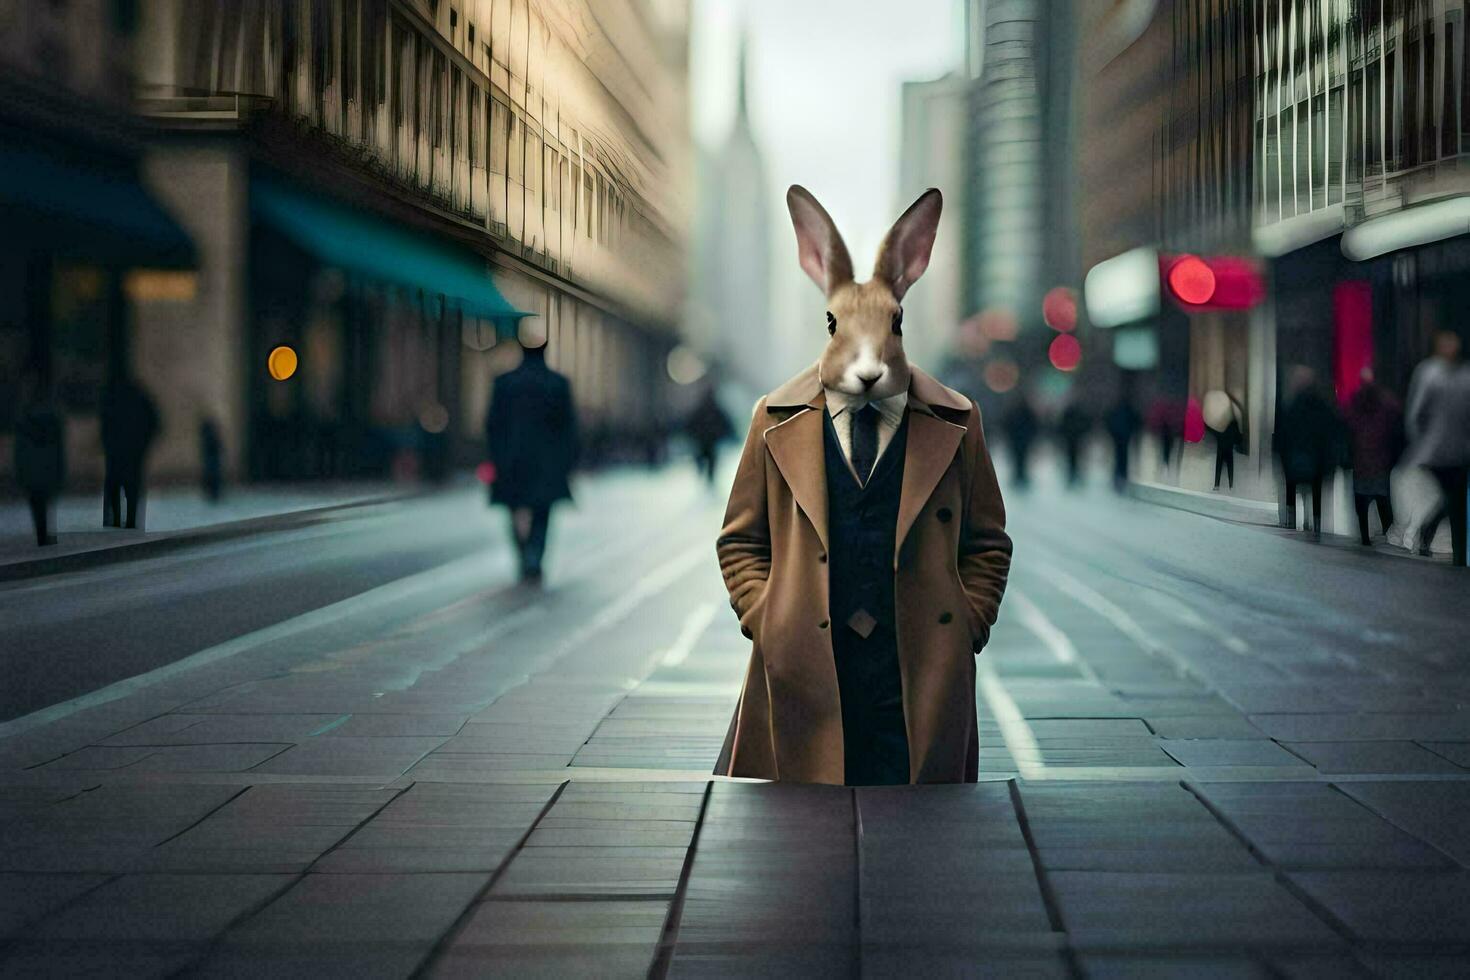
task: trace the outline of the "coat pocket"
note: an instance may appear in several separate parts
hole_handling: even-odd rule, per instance
[[[762,585],[756,597],[740,617],[740,627],[743,636],[754,641],[758,641],[770,586],[768,581]]]

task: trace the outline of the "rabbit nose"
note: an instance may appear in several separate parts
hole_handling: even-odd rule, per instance
[[[870,389],[882,376],[882,372],[871,375],[858,374],[858,379],[862,384],[865,389]]]

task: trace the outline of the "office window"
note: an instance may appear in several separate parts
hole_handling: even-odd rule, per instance
[[[485,151],[481,105],[481,92],[479,88],[472,85],[469,88],[469,111],[468,134],[470,163],[475,167],[483,167],[485,163]]]
[[[558,175],[558,152],[552,147],[547,145],[544,150],[544,188],[547,209],[554,210],[560,210],[560,187]]]
[[[595,194],[595,186],[594,179],[591,173],[584,170],[583,175],[582,196],[582,228],[586,237],[593,238],[593,225]]]
[[[467,26],[467,44],[472,54],[473,53],[476,37],[475,25],[472,23]]]
[[[490,98],[490,168],[493,173],[506,174],[508,166],[508,157],[509,135],[512,117],[505,104],[496,99]]]
[[[445,100],[445,79],[447,67],[443,53],[435,50],[432,56],[432,72],[430,80],[431,116],[432,122],[431,135],[432,145],[436,148],[444,147],[446,135]]]
[[[526,144],[526,163],[525,184],[532,193],[538,192],[539,174],[541,170],[542,140],[532,127],[528,126]]]
[[[508,133],[508,162],[507,173],[510,179],[517,182],[523,182],[524,160],[524,141],[523,120],[515,113],[511,111]]]

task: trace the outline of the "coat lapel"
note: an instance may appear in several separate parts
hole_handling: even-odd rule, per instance
[[[948,422],[933,414],[926,405],[910,400],[909,425],[895,546],[895,561],[907,535],[922,508],[953,460],[966,432],[965,427]]]
[[[824,408],[820,405],[806,407],[790,418],[766,431],[765,436],[768,448],[796,502],[814,527],[824,549],[828,549],[828,520],[822,416]]]

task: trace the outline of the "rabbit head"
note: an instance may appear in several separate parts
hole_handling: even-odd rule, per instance
[[[827,327],[830,338],[817,366],[823,386],[872,401],[906,391],[911,377],[902,342],[902,297],[928,266],[943,202],[938,189],[927,189],[901,216],[883,240],[871,279],[860,284],[854,281],[851,257],[829,214],[805,188],[795,184],[788,190],[787,201],[797,236],[799,265],[827,295]]]

